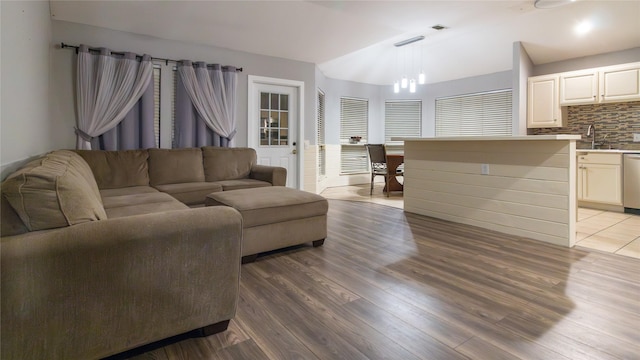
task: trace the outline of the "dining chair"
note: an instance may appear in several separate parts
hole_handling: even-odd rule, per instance
[[[385,187],[388,182],[388,176],[386,156],[386,149],[384,144],[366,144],[366,146],[371,166],[371,174],[370,195],[372,195],[375,176],[379,175],[384,176],[385,182]],[[387,190],[387,196],[389,193]]]

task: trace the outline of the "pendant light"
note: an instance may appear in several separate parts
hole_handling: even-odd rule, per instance
[[[416,93],[416,83],[425,84],[426,80],[426,77],[423,70],[420,70],[417,82],[414,76],[410,80],[406,74],[413,69],[407,69],[407,55],[406,52],[404,57],[403,55],[403,68],[402,72],[404,73],[399,81],[394,81],[393,88],[394,93],[399,93],[401,89],[407,89],[408,87],[410,93]],[[426,37],[421,35],[398,42],[393,45],[397,48],[402,47],[422,40]],[[413,57],[414,53],[412,48],[410,66],[416,66],[413,62]],[[422,63],[422,52],[421,50],[420,59],[420,63]],[[396,50],[396,57],[398,53]]]

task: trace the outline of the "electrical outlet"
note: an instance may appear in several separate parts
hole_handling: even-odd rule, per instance
[[[482,164],[481,167],[481,174],[484,175],[488,175],[489,173],[489,164]]]
[[[640,142],[640,133],[634,133],[633,136],[633,142]]]

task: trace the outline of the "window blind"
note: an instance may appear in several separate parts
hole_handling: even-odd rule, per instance
[[[160,95],[161,73],[161,69],[159,65],[153,65],[154,97],[154,134],[156,147],[160,147]]]
[[[345,143],[349,142],[350,137],[355,136],[361,136],[361,143],[366,143],[366,141],[368,130],[368,100],[351,98],[341,98],[340,107],[341,130],[340,137],[341,142]]]
[[[326,160],[325,137],[325,94],[320,90],[318,91],[317,120],[317,133],[318,155],[318,174],[320,178],[326,176]]]
[[[175,134],[175,126],[176,110],[175,112],[176,105],[177,83],[177,67],[174,66],[171,72],[173,88],[173,93],[171,105],[171,147],[176,149]]]
[[[403,141],[391,141],[392,137],[421,137],[422,109],[422,102],[419,100],[407,100],[403,101],[385,101],[385,143],[388,145],[403,145]]]
[[[364,145],[341,145],[341,174],[352,174],[365,173],[369,172],[369,167],[368,156]]]
[[[368,100],[342,97],[340,101],[340,130],[341,152],[341,174],[351,174],[368,172],[368,160],[365,147],[363,145],[367,143],[368,125]],[[349,141],[352,136],[358,136],[362,138],[359,143],[355,145],[350,145]]]
[[[436,130],[436,136],[479,136],[512,135],[512,89],[496,91],[451,97],[436,99],[436,116],[435,120]]]

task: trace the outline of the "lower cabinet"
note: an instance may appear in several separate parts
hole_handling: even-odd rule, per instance
[[[598,203],[613,205],[622,205],[622,176],[621,155],[617,154],[589,154],[578,156],[578,173],[577,177],[578,181],[577,187],[578,191],[577,197],[579,201]]]

